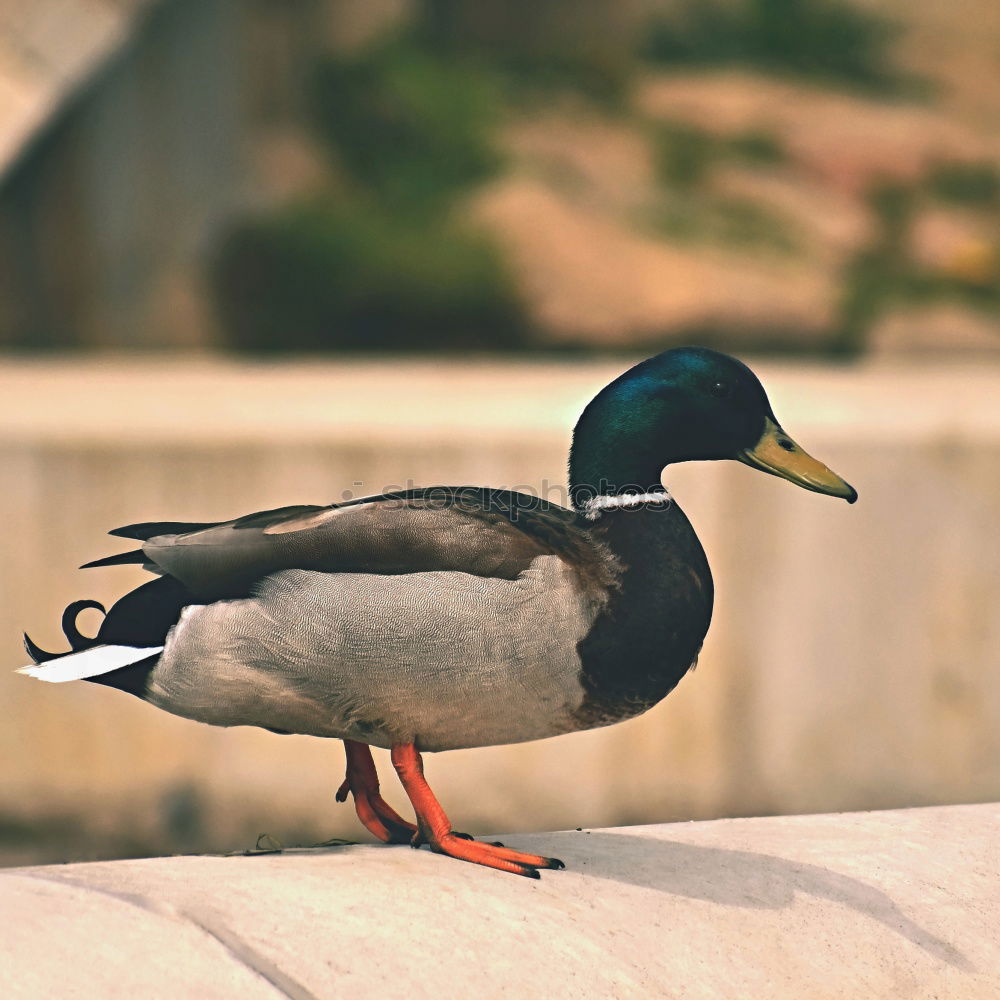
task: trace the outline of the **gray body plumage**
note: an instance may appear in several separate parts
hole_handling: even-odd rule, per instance
[[[586,634],[605,603],[601,591],[583,586],[574,569],[556,554],[538,555],[513,580],[446,570],[392,575],[289,569],[270,574],[257,584],[254,596],[189,607],[168,637],[166,647],[150,677],[148,700],[171,713],[217,725],[259,725],[296,733],[352,739],[383,747],[409,741],[428,751],[528,741],[579,729],[575,715],[585,698],[576,643]]]
[[[113,606],[95,639],[66,657],[39,656],[28,672],[45,680],[95,679],[137,695],[170,713],[219,726],[253,725],[281,732],[347,739],[383,747],[414,744],[421,750],[443,750],[523,742],[611,724],[641,713],[665,696],[689,668],[705,635],[712,608],[711,575],[689,522],[664,493],[646,501],[651,509],[588,520],[577,512],[513,492],[464,487],[438,487],[320,507],[287,507],[216,524],[152,522],[115,529],[117,534],[142,540],[142,548],[92,565],[140,561],[163,578],[136,588]]]

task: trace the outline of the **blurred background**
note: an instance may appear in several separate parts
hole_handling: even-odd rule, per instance
[[[675,469],[670,484],[704,540],[719,586],[716,618],[699,667],[665,703],[633,723],[536,744],[433,756],[428,772],[457,827],[482,832],[990,800],[1000,796],[1000,206],[1000,7],[988,0],[189,0],[9,0],[0,6],[0,642],[6,666],[21,665],[20,630],[57,649],[62,606],[81,596],[110,601],[142,577],[130,568],[76,574],[74,566],[117,549],[102,533],[120,524],[156,518],[214,520],[287,503],[324,502],[407,484],[474,483],[538,490],[562,487],[570,430],[582,406],[605,383],[641,357],[681,342],[737,352],[758,370],[787,429],[861,491],[853,509],[726,463]],[[351,808],[332,802],[343,771],[339,743],[195,725],[93,685],[44,686],[0,670],[0,864],[250,847],[264,830],[288,845],[363,834]],[[383,754],[387,799],[404,806]]]

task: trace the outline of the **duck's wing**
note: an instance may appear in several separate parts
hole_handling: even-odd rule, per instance
[[[97,561],[87,566],[136,562],[177,579],[202,601],[249,595],[260,579],[285,569],[392,574],[453,570],[483,577],[516,579],[539,554],[556,554],[573,567],[583,585],[603,589],[613,585],[616,573],[612,556],[593,538],[577,513],[527,494],[474,487],[433,487],[365,498],[334,505],[285,507],[215,524],[184,525],[172,522],[154,522],[117,529],[112,534],[143,539],[142,549]]]

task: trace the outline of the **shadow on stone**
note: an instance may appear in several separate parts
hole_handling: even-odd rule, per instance
[[[728,906],[779,909],[792,905],[796,892],[837,903],[877,921],[940,960],[967,973],[977,970],[959,949],[914,923],[885,892],[860,880],[819,866],[759,853],[619,834],[592,833],[582,836],[578,850],[561,852],[570,869],[592,876]]]

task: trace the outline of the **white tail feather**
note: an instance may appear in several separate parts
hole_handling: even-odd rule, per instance
[[[83,651],[38,664],[19,668],[18,672],[46,682],[61,683],[101,675],[137,662],[147,657],[161,652],[164,646],[142,647],[99,645]]]

